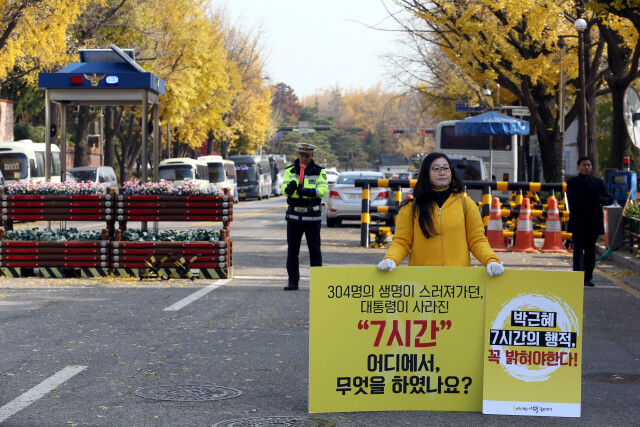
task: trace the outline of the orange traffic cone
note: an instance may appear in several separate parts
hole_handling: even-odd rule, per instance
[[[520,207],[520,211],[517,230],[515,239],[515,243],[512,250],[516,252],[539,252],[535,247],[533,233],[532,219],[529,198],[523,198],[522,203]]]
[[[508,250],[506,246],[503,233],[502,216],[501,217],[500,201],[498,197],[494,197],[492,200],[490,212],[490,217],[487,230],[487,238],[493,250],[497,252],[503,252]]]
[[[540,252],[555,253],[566,253],[567,251],[563,245],[560,219],[557,199],[554,197],[550,197],[548,201],[548,208],[545,232],[544,244]]]

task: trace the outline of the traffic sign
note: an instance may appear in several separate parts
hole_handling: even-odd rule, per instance
[[[455,112],[464,112],[468,113],[473,112],[482,112],[486,109],[485,108],[481,106],[475,107],[471,107],[467,105],[469,104],[463,103],[456,103],[455,106]]]
[[[518,107],[510,109],[513,116],[530,116],[530,112],[528,107]]]

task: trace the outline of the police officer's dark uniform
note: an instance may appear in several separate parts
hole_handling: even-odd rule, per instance
[[[298,290],[299,277],[299,254],[302,236],[305,235],[310,256],[310,266],[322,266],[321,243],[320,235],[321,225],[321,200],[328,190],[328,185],[326,173],[323,167],[316,165],[312,159],[315,146],[305,143],[297,143],[299,158],[293,164],[286,169],[283,181],[282,192],[287,195],[288,208],[286,213],[288,250],[287,259],[288,284],[283,290]],[[300,182],[301,161],[306,164],[302,184]]]

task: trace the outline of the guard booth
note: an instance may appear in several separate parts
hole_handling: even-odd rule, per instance
[[[153,114],[153,126],[152,130],[153,144],[153,181],[158,181],[158,167],[160,152],[159,111],[159,96],[165,94],[165,81],[152,73],[146,72],[135,62],[133,49],[121,49],[112,44],[109,49],[93,49],[79,50],[81,63],[71,63],[56,73],[39,73],[39,87],[45,90],[45,141],[46,145],[45,168],[45,180],[51,179],[51,139],[52,135],[51,116],[51,103],[57,103],[64,106],[73,105],[113,106],[132,105],[142,105],[142,141],[147,142],[149,134],[148,115],[151,106]],[[61,108],[60,147],[62,159],[66,159],[66,108]],[[148,175],[147,149],[142,148],[142,182],[147,181]],[[64,179],[66,172],[66,164],[62,161],[61,179]]]
[[[129,275],[142,278],[155,277],[166,279],[178,277],[195,279],[192,270],[198,270],[199,277],[212,278],[228,278],[232,276],[232,250],[229,235],[229,223],[232,219],[233,197],[228,191],[222,195],[213,194],[192,196],[182,195],[169,195],[119,194],[116,201],[112,197],[105,206],[105,220],[119,221],[119,228],[111,227],[114,232],[109,234],[105,247],[101,247],[100,261],[107,266],[96,272],[100,275],[106,274],[106,270],[115,275]],[[56,103],[63,105],[111,105],[115,106],[138,105],[142,107],[141,139],[143,143],[141,182],[147,183],[149,162],[146,145],[151,131],[153,144],[152,155],[153,174],[152,181],[157,182],[159,178],[160,137],[159,116],[159,96],[165,94],[165,82],[156,75],[146,72],[136,63],[133,50],[123,50],[112,44],[109,49],[80,50],[80,63],[72,63],[55,73],[40,73],[39,86],[45,90],[45,127],[51,131],[51,104]],[[182,241],[178,242],[159,240],[139,242],[123,238],[123,231],[127,231],[127,221],[141,221],[143,232],[147,227],[147,222],[152,221],[157,231],[159,221],[214,221],[224,223],[218,241]],[[66,108],[61,108],[60,148],[62,155],[66,157]],[[52,132],[46,132],[46,180],[51,177],[50,155]],[[149,108],[152,108],[152,128],[148,122]],[[42,270],[44,260],[36,260],[39,264],[32,266]],[[61,268],[57,259],[54,269]],[[64,177],[66,172],[64,166],[60,174]],[[42,242],[32,242],[37,246]]]

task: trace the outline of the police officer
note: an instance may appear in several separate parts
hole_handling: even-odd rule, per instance
[[[324,168],[318,165],[313,161],[314,145],[306,143],[297,143],[299,157],[292,166],[288,167],[285,172],[282,189],[283,193],[287,195],[288,208],[286,213],[288,250],[287,259],[288,285],[283,289],[286,291],[298,289],[299,276],[299,254],[302,236],[305,235],[310,256],[310,266],[322,266],[321,243],[320,235],[321,225],[321,200],[328,190],[327,176]],[[301,183],[300,178],[302,164],[305,167]]]

